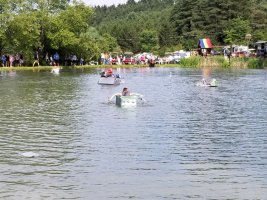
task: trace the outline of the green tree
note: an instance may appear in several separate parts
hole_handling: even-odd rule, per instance
[[[91,27],[87,30],[87,32],[81,34],[80,37],[80,45],[78,49],[79,51],[78,55],[82,55],[84,58],[88,60],[97,59],[99,58],[101,53],[104,52],[112,52],[117,46],[116,39],[109,35],[110,34],[104,34],[102,37],[99,33],[95,28]]]
[[[128,51],[137,52],[141,51],[141,43],[140,45],[141,34],[143,30],[148,29],[146,30],[156,31],[157,35],[158,35],[165,20],[170,13],[171,9],[173,5],[173,0],[167,0],[163,1],[159,0],[146,0],[136,1],[130,0],[124,5],[120,5],[116,7],[105,7],[107,6],[100,7],[96,7],[93,23],[101,34],[108,33],[117,39],[118,43],[123,51]]]
[[[84,32],[89,28],[91,19],[93,14],[93,11],[91,7],[86,6],[83,4],[78,4],[76,5],[67,7],[67,9],[61,12],[58,17],[67,29],[74,33],[74,34],[78,36],[83,32]]]
[[[267,40],[267,1],[265,0],[253,0],[253,2],[250,16],[250,20],[252,29],[252,38],[254,41],[261,40]]]
[[[10,3],[12,1],[8,0],[0,0],[0,34],[0,54],[2,54],[2,52],[7,45],[8,45],[8,41],[6,35],[7,37],[7,32],[9,24],[12,18]]]
[[[59,16],[58,16],[50,20],[51,27],[49,31],[47,31],[47,38],[48,38],[50,42],[51,48],[55,50],[68,51],[74,48],[79,44],[79,40],[77,36],[71,31],[69,29],[68,25],[63,22],[60,18]]]
[[[15,52],[24,52],[24,54],[30,55],[32,54],[32,50],[37,48],[41,45],[39,41],[40,29],[40,27],[38,23],[38,20],[34,14],[21,13],[20,15],[15,15],[13,19],[9,24],[7,31],[6,30],[7,35],[7,39]]]
[[[103,50],[102,48],[103,52],[112,52],[118,45],[116,39],[117,38],[112,37],[110,34],[106,33],[102,36],[103,38],[103,44],[102,42]]]
[[[187,40],[193,40],[194,36],[203,37],[208,37],[215,41],[219,42],[223,42],[224,35],[224,31],[228,24],[230,20],[240,17],[241,19],[248,20],[249,16],[246,14],[251,12],[252,6],[252,0],[245,0],[241,3],[237,1],[227,0],[215,0],[211,1],[207,0],[178,0],[171,13],[170,22],[175,24],[176,31],[179,37],[182,37]]]
[[[165,21],[162,25],[161,25],[159,33],[159,45],[162,47],[168,47],[175,46],[178,42],[178,38],[176,33],[174,24],[166,20]]]
[[[144,30],[141,34],[141,41],[140,39],[141,45],[141,51],[144,52],[153,52],[158,50],[159,48],[157,32],[155,31],[148,30]]]
[[[100,43],[101,45],[102,41],[102,37],[101,37],[96,29],[91,27],[86,32],[81,34],[80,37],[80,45],[78,50],[80,55],[87,60],[92,60],[93,58],[98,59],[102,51]]]
[[[225,39],[225,43],[230,44],[244,44],[245,42],[245,36],[247,33],[251,33],[251,29],[249,25],[249,21],[245,20],[243,20],[240,18],[236,18],[229,21],[229,25],[226,28],[225,32],[224,32],[226,36]]]
[[[170,18],[170,22],[174,24],[175,26],[176,31],[179,36],[183,35],[187,35],[191,33],[193,29],[193,23],[192,25],[193,20],[194,10],[196,6],[196,0],[179,0],[176,4],[171,13]]]
[[[127,25],[121,25],[116,37],[117,37],[117,41],[123,51],[131,51],[135,53],[140,52],[141,48],[140,43],[140,32],[138,32],[136,28],[130,24],[125,24]]]
[[[76,49],[80,49],[81,44],[80,43],[80,36],[87,31],[90,26],[90,22],[93,11],[90,7],[86,6],[83,4],[78,4],[76,5],[67,7],[67,9],[63,10],[57,15],[53,15],[49,17],[49,21],[46,26],[47,27],[45,37],[47,41],[45,49],[52,50],[58,50],[63,55],[67,55],[71,53],[78,53]]]

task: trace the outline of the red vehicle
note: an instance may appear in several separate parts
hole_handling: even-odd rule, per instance
[[[134,60],[131,56],[127,56],[123,58],[122,63],[125,64],[135,64],[135,58]]]

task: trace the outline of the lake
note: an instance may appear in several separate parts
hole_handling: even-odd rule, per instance
[[[63,199],[89,199],[96,200],[115,199],[119,200],[132,199],[154,200],[159,199],[267,199],[267,70],[228,70],[161,68],[139,68],[121,69],[116,70],[124,77],[126,83],[116,86],[102,86],[97,84],[101,69],[62,71],[58,76],[47,72],[0,72],[0,170],[0,198],[16,200]],[[112,103],[106,103],[113,94],[122,91],[123,87],[128,87],[130,91],[143,94],[146,101],[134,108],[121,108]],[[217,79],[219,87],[215,88],[196,86],[203,77]]]

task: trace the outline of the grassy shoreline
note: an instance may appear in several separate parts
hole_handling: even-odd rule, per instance
[[[77,65],[75,66],[59,66],[63,69],[89,69],[104,68],[102,69],[109,68],[137,68],[150,67],[147,65],[87,65],[79,66],[81,65]],[[0,67],[0,71],[51,71],[53,68],[53,66],[34,66],[36,67],[28,66],[24,66],[22,67]],[[180,67],[179,64],[163,64],[161,65],[156,65],[156,67]]]
[[[217,68],[250,69],[262,69],[267,68],[267,59],[251,58],[231,58],[230,61],[221,56],[213,57],[209,57],[205,58],[205,57],[196,56],[185,59],[182,59],[179,64],[156,64],[156,67],[166,67],[189,68],[200,68],[204,67]],[[140,65],[134,64],[136,65],[87,65],[79,66],[81,65],[73,66],[60,66],[61,68],[66,69],[84,69],[107,68],[137,68],[148,67],[148,65]],[[0,67],[0,71],[51,71],[54,66],[34,66],[36,67],[28,66],[21,67]]]

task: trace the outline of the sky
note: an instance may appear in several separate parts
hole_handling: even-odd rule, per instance
[[[127,2],[127,0],[81,0],[84,2],[89,5],[93,6],[97,6],[97,5],[101,6],[105,5],[109,6],[115,4],[115,5],[122,4]]]

